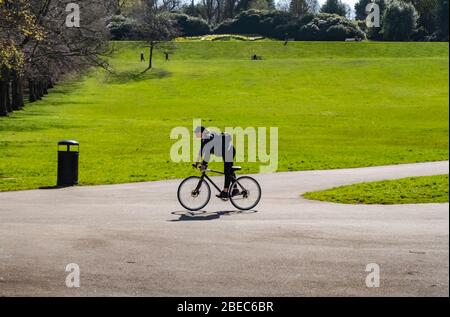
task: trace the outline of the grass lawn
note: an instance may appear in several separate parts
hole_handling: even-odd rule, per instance
[[[317,200],[349,204],[400,204],[423,203],[440,203],[449,201],[449,180],[448,175],[438,175],[436,176],[414,177],[385,181],[363,183],[339,187],[322,191],[307,193],[303,195],[305,198]]]
[[[390,43],[292,42],[286,46],[276,41],[248,42],[179,42],[170,62],[164,62],[162,53],[157,53],[153,70],[142,76],[134,76],[146,67],[138,58],[143,49],[135,43],[114,43],[117,51],[110,61],[117,74],[112,75],[96,68],[79,80],[68,81],[55,87],[43,100],[26,106],[25,110],[0,119],[0,190],[28,189],[54,185],[56,181],[56,143],[63,139],[76,139],[81,143],[80,164],[80,181],[81,185],[132,182],[183,177],[193,173],[188,163],[173,163],[168,152],[175,141],[169,138],[170,130],[178,125],[192,128],[192,118],[202,118],[204,124],[223,128],[227,126],[279,127],[279,171],[371,166],[398,163],[448,160],[449,133],[448,108],[449,66],[448,43]],[[259,165],[254,163],[240,163],[246,172],[257,172]],[[252,54],[264,56],[262,61],[250,61]]]

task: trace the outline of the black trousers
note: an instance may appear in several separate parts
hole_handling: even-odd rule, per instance
[[[232,169],[234,162],[227,162],[224,157],[224,169],[225,179],[224,188],[229,188],[232,178],[232,177],[236,177],[236,176]],[[236,153],[235,149],[233,147],[233,160],[234,160]]]

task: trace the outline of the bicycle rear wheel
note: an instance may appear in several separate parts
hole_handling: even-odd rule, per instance
[[[210,199],[211,195],[211,190],[209,185],[206,181],[201,178],[196,176],[192,176],[182,181],[178,188],[177,195],[179,203],[186,209],[192,211],[196,211],[201,209],[205,207],[208,203]]]
[[[259,184],[256,180],[248,176],[244,176],[237,179],[231,186],[230,193],[238,189],[239,193],[233,196],[230,195],[230,200],[233,205],[237,208],[241,210],[249,210],[257,206],[261,198],[261,189]]]

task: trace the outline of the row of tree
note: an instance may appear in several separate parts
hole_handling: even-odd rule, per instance
[[[449,41],[449,0],[375,0],[380,7],[381,19],[381,28],[370,29],[364,28],[364,23],[359,23],[365,30],[369,39],[378,40],[386,40],[403,41],[407,40],[426,41]],[[355,6],[355,19],[363,21],[367,18],[366,7],[373,0],[359,0]]]
[[[75,72],[79,72],[92,65],[98,65],[105,66],[102,56],[107,53],[107,42],[108,36],[104,19],[107,15],[107,8],[104,1],[99,0],[79,1],[80,10],[84,13],[80,27],[70,27],[77,18],[75,9],[67,11],[73,1],[67,0],[0,0],[0,115],[4,116],[23,107],[26,96],[30,102],[41,99],[64,75]]]
[[[312,16],[321,13],[334,14],[348,18],[353,17],[351,8],[340,0],[326,0],[321,7],[317,0],[280,0],[275,3],[271,0],[161,0],[160,8],[172,13],[172,17],[177,23],[183,34],[187,36],[214,33],[218,30],[225,30],[226,26],[239,24],[238,21],[244,11],[268,11],[278,13],[287,13],[300,20],[307,16]],[[364,32],[370,40],[393,40],[400,41],[404,40],[427,41],[448,41],[448,0],[359,0],[355,6],[355,21]],[[121,14],[111,17],[108,25],[112,35],[113,39],[139,39],[139,25],[137,25],[132,12],[137,5],[134,0],[116,0],[118,9],[114,11]],[[365,21],[367,16],[366,8],[369,3],[375,1],[380,7],[381,27],[368,28]],[[254,33],[240,27],[238,32],[245,33]],[[278,29],[285,27],[278,24]]]

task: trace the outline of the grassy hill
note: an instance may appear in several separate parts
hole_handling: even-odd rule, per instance
[[[248,42],[179,42],[170,62],[165,62],[161,52],[156,53],[155,69],[141,76],[135,76],[147,66],[139,61],[140,52],[144,50],[138,43],[113,43],[117,51],[110,61],[115,73],[111,74],[98,69],[85,76],[59,85],[41,101],[27,106],[25,110],[0,119],[0,190],[12,190],[54,185],[56,176],[56,142],[63,139],[75,139],[81,142],[80,184],[118,183],[182,177],[193,173],[188,164],[170,162],[169,151],[174,142],[168,138],[171,128],[178,126],[192,127],[192,118],[202,118],[205,124],[223,128],[227,126],[279,126],[279,170],[296,170],[353,167],[448,159],[448,43],[374,43],[292,42],[286,46],[276,41]],[[243,163],[244,172],[257,172],[259,165]],[[264,56],[262,61],[250,61],[252,54]]]

